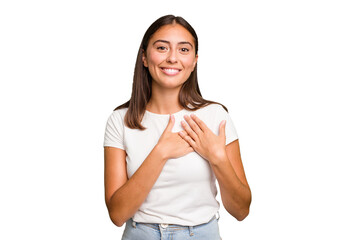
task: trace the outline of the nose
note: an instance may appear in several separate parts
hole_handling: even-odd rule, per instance
[[[168,63],[176,63],[177,61],[177,53],[175,49],[171,49],[168,53],[167,60]]]

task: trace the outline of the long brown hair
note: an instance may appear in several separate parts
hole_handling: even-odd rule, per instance
[[[141,122],[146,109],[146,106],[151,97],[152,91],[152,79],[148,69],[143,65],[142,56],[143,51],[146,51],[151,36],[162,26],[175,23],[179,24],[189,31],[194,38],[195,46],[195,55],[198,51],[198,40],[196,32],[186,20],[179,16],[175,17],[174,15],[166,15],[156,20],[146,31],[142,40],[137,56],[133,80],[132,92],[130,100],[114,109],[113,111],[124,108],[128,108],[124,121],[128,128],[144,130],[147,129],[141,125]],[[220,103],[203,99],[199,87],[197,77],[197,64],[189,77],[183,84],[180,90],[179,97],[179,102],[182,107],[188,110],[193,111],[213,103],[219,104],[227,111],[228,111],[226,107]],[[192,105],[191,109],[188,104]]]

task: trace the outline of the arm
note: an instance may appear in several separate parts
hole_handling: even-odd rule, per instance
[[[229,213],[239,221],[244,220],[249,213],[249,209],[251,201],[251,192],[248,184],[246,178],[241,159],[240,152],[239,144],[238,140],[236,140],[226,146],[226,155],[215,157],[209,161],[219,184],[222,201],[225,208]]]
[[[110,217],[114,224],[120,227],[137,211],[145,200],[147,196],[160,174],[162,169],[166,162],[166,159],[161,154],[158,147],[155,146],[154,148],[139,168],[129,180],[127,179],[126,164],[126,152],[121,149],[110,147],[105,147],[105,199]]]
[[[193,151],[189,144],[185,141],[176,133],[172,133],[171,130],[174,124],[174,119],[170,118],[169,123],[160,138],[157,144],[130,179],[128,179],[126,168],[126,152],[122,149],[111,147],[105,147],[104,151],[105,165],[105,197],[106,205],[108,209],[110,217],[114,224],[121,227],[128,219],[134,215],[146,198],[158,178],[167,159],[180,157]]]
[[[208,160],[219,183],[221,195],[225,209],[239,221],[244,219],[248,214],[251,201],[251,192],[246,179],[241,159],[238,139],[234,141],[226,146],[225,129],[225,122],[220,123],[219,132],[219,136],[217,136],[208,128],[204,122],[195,115],[191,115],[191,118],[185,115],[184,117],[188,124],[188,126],[185,122],[181,123],[185,131],[179,132],[179,135],[183,137],[193,148],[198,153],[204,158]]]

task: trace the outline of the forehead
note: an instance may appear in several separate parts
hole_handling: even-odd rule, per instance
[[[190,32],[185,28],[182,26],[178,24],[168,24],[170,25],[165,25],[158,29],[153,35],[150,39],[150,42],[154,42],[160,39],[163,40],[176,43],[178,42],[187,41],[193,44],[194,44],[194,39]]]

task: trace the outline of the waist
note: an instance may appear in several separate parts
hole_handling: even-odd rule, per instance
[[[212,222],[213,221],[218,219],[219,217],[218,218],[215,214],[209,221],[198,225],[192,226],[187,226],[175,224],[159,223],[145,223],[137,222],[132,219],[130,219],[131,223],[134,228],[136,228],[136,226],[140,224],[144,226],[146,226],[152,228],[156,230],[162,229],[166,229],[170,231],[173,230],[190,229],[190,230],[196,228],[201,227]]]

